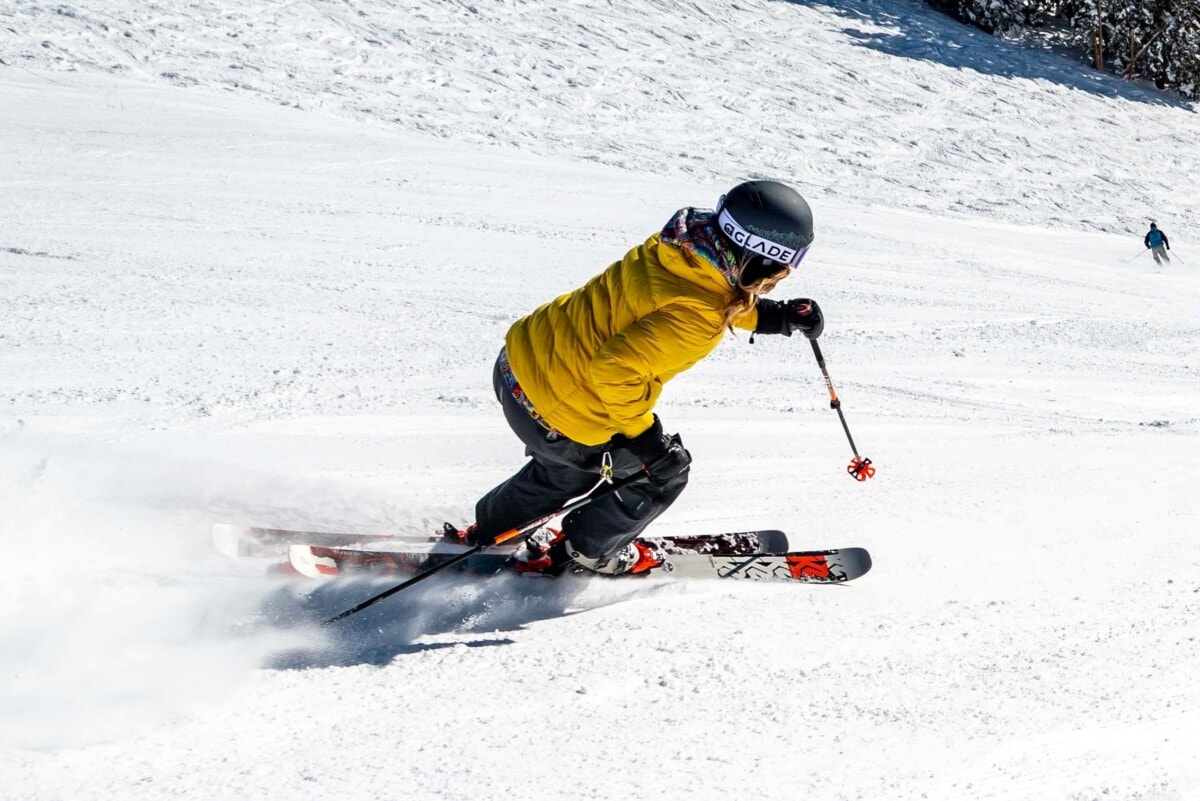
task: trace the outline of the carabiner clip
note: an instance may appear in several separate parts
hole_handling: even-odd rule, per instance
[[[605,451],[602,457],[602,462],[600,472],[601,480],[606,483],[612,483],[614,479],[614,473],[611,452]]]

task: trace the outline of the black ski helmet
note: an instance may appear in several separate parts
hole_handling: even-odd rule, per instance
[[[796,266],[804,256],[814,237],[812,212],[806,201],[793,189],[776,181],[749,181],[737,185],[720,199],[716,210],[718,227],[729,242],[743,267],[752,262],[763,262],[768,268],[777,265]]]

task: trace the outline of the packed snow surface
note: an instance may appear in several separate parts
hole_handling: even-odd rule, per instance
[[[1149,89],[1081,71],[1070,60],[981,36],[910,3],[495,2],[84,2],[51,6],[19,0],[0,9],[0,538],[0,799],[650,798],[1164,800],[1200,799],[1200,504],[1200,250],[1193,251],[1200,131],[1193,109]],[[212,522],[411,533],[470,519],[475,498],[518,468],[523,457],[492,396],[489,371],[508,325],[540,303],[579,285],[687,205],[710,206],[730,183],[752,175],[786,179],[808,197],[817,218],[817,246],[776,294],[818,298],[828,318],[821,344],[857,446],[880,470],[864,485],[845,476],[851,452],[805,339],[729,337],[708,359],[668,385],[658,411],[696,458],[688,491],[655,527],[662,534],[778,526],[800,547],[867,546],[873,572],[844,588],[712,582],[434,579],[330,630],[315,623],[387,585],[319,585],[270,575],[268,560],[223,560],[208,542]],[[1141,244],[1151,218],[1171,236],[1173,262],[1157,267]]]

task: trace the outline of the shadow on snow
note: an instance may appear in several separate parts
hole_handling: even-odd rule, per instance
[[[1006,41],[934,11],[919,0],[904,2],[867,0],[779,0],[797,5],[825,7],[846,18],[895,29],[896,33],[866,32],[854,27],[841,31],[865,47],[896,57],[928,61],[959,69],[969,69],[982,74],[1049,81],[1075,90],[1149,104],[1193,109],[1192,103],[1176,93],[1157,90],[1144,82],[1130,81],[1108,73],[1095,71],[1084,60],[1085,55],[1047,49],[1035,43]]]
[[[567,576],[554,580],[505,575],[486,578],[453,573],[429,579],[335,624],[313,631],[314,646],[277,653],[263,667],[282,670],[367,664],[384,665],[401,655],[461,646],[490,647],[513,643],[509,638],[457,638],[451,642],[417,643],[421,637],[446,634],[476,634],[518,630],[535,621],[561,617],[620,602],[646,590],[647,584],[640,581],[615,595],[610,591],[582,606],[576,600],[589,583],[584,577]],[[344,580],[315,585],[289,585],[279,589],[264,601],[258,621],[279,628],[311,627],[395,584],[401,579],[380,580]]]

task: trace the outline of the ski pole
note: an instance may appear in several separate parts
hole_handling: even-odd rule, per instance
[[[504,543],[528,533],[549,522],[556,517],[569,513],[594,501],[612,494],[629,485],[647,478],[645,472],[640,472],[608,483],[552,512],[548,513],[502,533],[496,537],[494,543],[477,545],[429,568],[418,574],[324,621],[321,625],[326,626],[333,624],[359,612],[431,576],[463,561],[493,545]]]
[[[1144,253],[1149,250],[1145,248],[1138,252],[1135,256],[1131,258],[1126,260],[1126,263],[1132,262],[1134,260]]]
[[[837,395],[826,367],[824,359],[816,339],[809,339],[810,343],[831,398],[831,408],[837,411],[844,431],[851,447],[854,457],[847,467],[849,474],[857,480],[863,482],[875,475],[876,469],[871,463],[871,459],[860,457],[851,435],[843,412],[841,408],[841,402]]]

